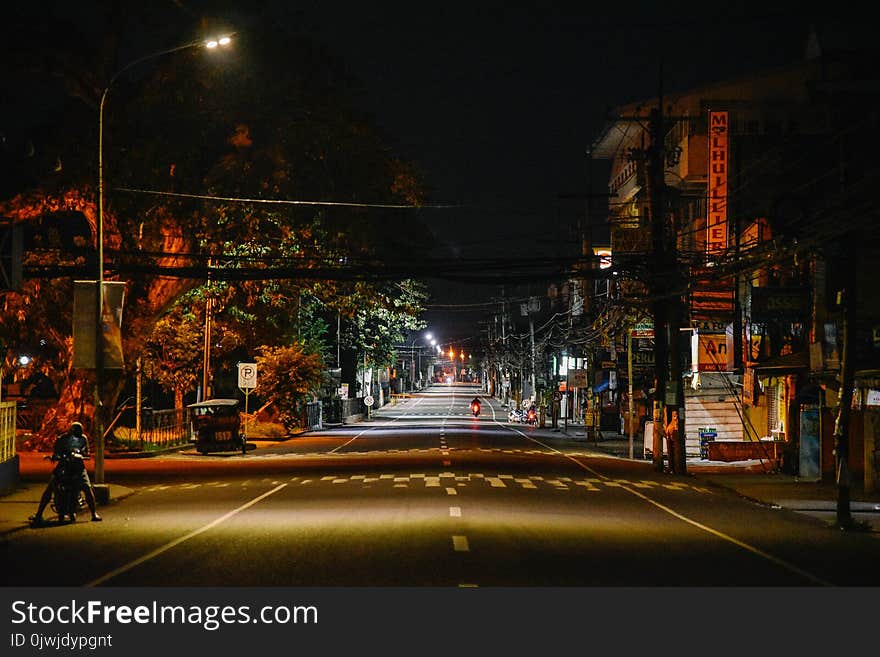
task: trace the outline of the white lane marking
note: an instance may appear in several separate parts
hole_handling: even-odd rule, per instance
[[[468,541],[466,536],[456,535],[452,536],[453,548],[456,552],[469,552],[469,546]]]
[[[447,494],[450,495],[457,495],[457,491],[455,488],[447,487],[446,490]]]
[[[744,542],[691,519],[650,498],[638,491],[623,487],[626,490],[679,519],[683,521],[742,548],[747,551],[768,560],[821,586],[835,586],[830,582],[822,579],[784,560],[774,556]]]
[[[329,454],[333,454],[349,445],[361,436],[369,431],[378,430],[393,423],[398,421],[403,416],[398,416],[389,422],[379,426],[370,427],[360,432],[351,438],[350,440],[328,452]],[[413,407],[419,404],[423,398],[419,398],[413,405]]]
[[[207,531],[274,494],[287,486],[287,483],[283,483],[218,518],[204,526],[169,542],[142,556],[109,572],[102,576],[85,584],[86,588],[96,587],[112,578],[124,573],[149,560],[154,558],[192,538]]]
[[[449,513],[450,517],[461,517],[461,508],[459,507],[450,507],[449,509]]]
[[[633,495],[638,497],[680,520],[765,559],[822,586],[834,586],[833,584],[814,575],[788,562],[763,551],[753,546],[689,518],[654,500],[642,493],[627,485],[623,485],[600,473],[573,457],[549,446],[513,427],[507,426],[510,430],[554,453],[570,460],[586,471],[598,477],[605,486],[617,486]],[[501,427],[506,426],[498,422]]]
[[[489,482],[491,487],[500,488],[506,488],[505,484],[500,478],[496,477],[486,477],[485,480]]]

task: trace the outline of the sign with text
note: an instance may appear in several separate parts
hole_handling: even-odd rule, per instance
[[[238,387],[241,389],[252,389],[257,387],[257,365],[254,363],[238,363]]]
[[[709,131],[708,140],[709,144],[708,181],[708,209],[706,250],[709,257],[723,253],[727,247],[728,225],[728,176],[729,154],[729,127],[727,111],[709,111]]]
[[[95,327],[97,308],[96,299],[97,281],[74,281],[73,344],[73,368],[96,368],[96,342],[99,337]],[[123,369],[124,365],[121,333],[123,308],[126,284],[122,282],[105,282],[102,287],[101,326],[100,337],[103,354],[103,368],[108,370]]]
[[[810,310],[810,290],[806,287],[751,287],[751,316],[753,322],[763,322],[775,320],[782,320],[799,321],[806,318]]]

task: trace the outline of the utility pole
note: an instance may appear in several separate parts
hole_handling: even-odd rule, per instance
[[[649,123],[650,143],[648,154],[648,191],[650,204],[652,245],[650,291],[655,340],[655,387],[653,405],[653,427],[652,458],[655,471],[663,472],[664,406],[669,375],[668,362],[668,331],[666,305],[668,266],[665,244],[665,159],[663,119],[662,66],[657,108],[651,110]]]
[[[648,157],[648,190],[651,210],[652,232],[651,303],[654,320],[655,348],[655,391],[653,407],[654,430],[652,446],[654,469],[663,472],[663,438],[665,434],[666,406],[670,406],[669,411],[677,411],[679,416],[676,440],[670,458],[670,470],[683,475],[686,469],[685,438],[685,417],[683,400],[680,337],[682,310],[675,229],[671,230],[671,237],[667,238],[667,209],[665,177],[666,157],[665,145],[666,125],[663,104],[663,72],[661,63],[657,107],[651,111],[649,124],[650,142]]]
[[[530,311],[529,315],[530,335],[531,357],[531,382],[532,394],[537,400],[536,389],[536,353],[534,329],[534,323],[533,316]]]
[[[857,292],[856,288],[858,265],[858,238],[855,233],[849,239],[848,257],[852,258],[852,263],[847,269],[847,280],[841,295],[843,310],[839,398],[838,414],[835,421],[833,434],[835,462],[835,475],[838,492],[836,511],[836,521],[839,528],[848,529],[854,526],[850,505],[851,472],[849,466],[849,437],[851,408],[853,399],[855,350],[853,346],[857,330]]]

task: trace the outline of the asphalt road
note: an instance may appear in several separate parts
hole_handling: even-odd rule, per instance
[[[590,450],[588,443],[565,440],[548,430],[507,423],[507,411],[494,400],[484,400],[482,416],[473,419],[467,405],[478,389],[465,386],[439,386],[377,412],[365,423],[305,435],[242,455],[177,454],[108,465],[108,476],[136,493],[103,509],[104,522],[21,530],[10,537],[6,549],[8,586],[429,586],[454,587],[547,586],[757,586],[878,585],[878,540],[869,534],[839,532],[814,519],[756,504],[694,478],[657,474],[648,463],[615,458]]]

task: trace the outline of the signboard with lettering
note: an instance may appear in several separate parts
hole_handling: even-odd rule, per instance
[[[640,323],[631,329],[631,334],[633,338],[654,338],[654,329],[653,322],[643,322],[645,323]]]
[[[787,320],[796,321],[804,319],[808,316],[810,305],[810,292],[808,287],[751,287],[751,317],[753,322],[763,322],[775,320]]]
[[[256,363],[238,363],[238,387],[241,389],[253,389],[257,387],[257,367]]]
[[[695,371],[725,371],[727,367],[727,333],[711,333],[694,331],[692,338],[692,363],[696,364]]]
[[[722,253],[727,249],[728,225],[728,172],[729,150],[729,128],[727,111],[709,111],[709,141],[708,183],[708,207],[706,248],[708,257]]]
[[[572,387],[582,388],[587,387],[587,369],[576,369],[570,371],[569,375],[570,383]]]

